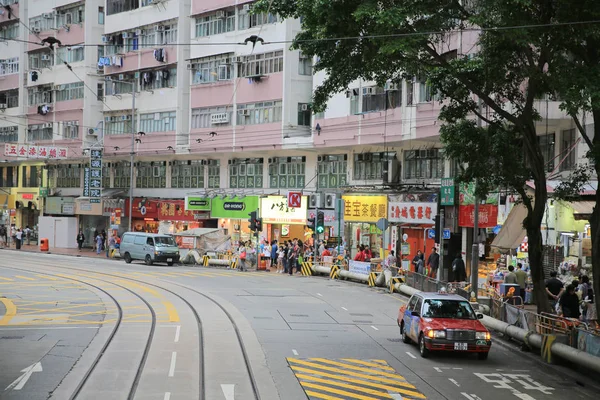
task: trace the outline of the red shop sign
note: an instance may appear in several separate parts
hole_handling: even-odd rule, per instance
[[[141,219],[146,218],[158,218],[158,203],[154,200],[150,200],[143,198],[133,198],[132,217]],[[125,204],[125,210],[129,211],[129,199],[126,199]],[[129,212],[124,212],[125,217]]]
[[[23,199],[28,200],[33,200],[34,196],[34,194],[32,193],[26,193],[21,195]]]
[[[192,211],[185,211],[185,200],[159,200],[158,203],[158,219],[165,221],[196,221],[198,216],[202,214]]]
[[[479,228],[491,228],[497,226],[498,210],[498,206],[486,204],[479,206],[479,217],[478,224]],[[474,227],[474,205],[461,205],[459,208],[459,227]]]

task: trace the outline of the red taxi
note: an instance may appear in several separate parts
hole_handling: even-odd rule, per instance
[[[483,360],[487,359],[491,344],[491,334],[478,319],[484,318],[482,314],[476,314],[468,301],[462,297],[453,294],[420,292],[413,295],[407,304],[400,308],[397,320],[403,342],[408,344],[412,341],[418,343],[420,354],[424,359],[433,351],[456,351],[477,353],[479,359]]]

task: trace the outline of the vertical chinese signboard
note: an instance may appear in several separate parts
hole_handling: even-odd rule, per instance
[[[441,194],[440,201],[442,206],[455,206],[455,187],[454,178],[443,178],[441,181]]]
[[[100,199],[102,194],[102,160],[103,150],[92,149],[90,153],[89,184],[89,192],[90,202],[95,203],[100,203]],[[84,190],[85,192],[85,185]]]
[[[344,221],[349,222],[366,222],[375,223],[382,218],[387,218],[388,205],[387,202],[387,196],[348,195],[344,195],[342,198],[344,202]]]

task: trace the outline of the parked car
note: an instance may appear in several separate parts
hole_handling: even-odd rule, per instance
[[[400,333],[404,343],[417,342],[421,356],[426,359],[431,351],[452,351],[477,353],[479,359],[486,360],[491,347],[491,335],[481,322],[483,314],[476,314],[471,305],[466,299],[455,294],[419,292],[412,296],[407,305],[400,307],[397,322],[400,328]]]
[[[179,249],[172,236],[162,234],[158,234],[137,232],[128,232],[123,234],[120,245],[120,256],[124,259],[126,263],[130,263],[134,260],[143,260],[147,265],[151,265],[155,262],[166,262],[170,267],[180,259]]]

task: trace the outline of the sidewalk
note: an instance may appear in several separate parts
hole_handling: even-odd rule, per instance
[[[0,248],[3,249],[23,252],[38,253],[54,254],[71,256],[95,258],[111,259],[106,257],[106,252],[104,251],[97,255],[93,249],[85,248],[80,251],[76,248],[75,249],[61,248],[52,248],[47,252],[41,252],[38,245],[31,244],[31,245],[24,244],[19,251],[13,246]]]

